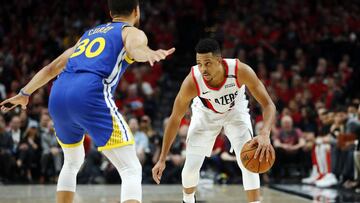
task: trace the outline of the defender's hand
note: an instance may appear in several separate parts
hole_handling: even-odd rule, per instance
[[[159,49],[155,51],[151,51],[151,53],[149,53],[147,58],[149,63],[150,63],[151,66],[153,66],[155,62],[160,62],[158,61],[163,60],[169,55],[170,55],[175,52],[175,48],[172,48],[167,50]]]
[[[158,184],[159,184],[161,179],[162,175],[163,172],[166,167],[165,161],[161,161],[159,160],[153,168],[152,170],[152,174],[154,181]]]
[[[4,101],[0,103],[2,113],[3,112],[7,112],[15,108],[16,106],[21,105],[22,110],[23,109],[26,109],[26,105],[27,105],[29,101],[29,98],[30,97],[19,94],[15,96]]]
[[[275,157],[275,152],[271,144],[270,140],[269,135],[261,133],[258,136],[254,137],[250,144],[251,146],[256,145],[258,146],[256,151],[254,155],[254,159],[256,159],[258,156],[259,158],[260,163],[264,157],[265,156],[267,163],[269,160],[270,156],[273,157]]]

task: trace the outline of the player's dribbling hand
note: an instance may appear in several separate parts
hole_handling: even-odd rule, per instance
[[[269,161],[270,155],[273,159],[275,156],[275,152],[272,146],[271,147],[270,136],[266,133],[262,133],[260,132],[258,136],[254,137],[251,142],[250,145],[256,145],[258,146],[256,151],[254,155],[254,159],[259,158],[260,163],[265,156],[267,162]]]
[[[175,52],[175,48],[172,48],[167,50],[159,49],[155,51],[152,51],[148,56],[147,58],[149,63],[150,63],[151,66],[153,66],[155,62],[160,62],[158,61],[163,60],[169,55],[170,55]]]
[[[21,105],[22,110],[23,109],[26,109],[26,105],[28,104],[29,98],[28,96],[24,96],[20,94],[17,95],[4,101],[0,103],[2,113],[3,112],[7,112],[15,108],[16,106]]]
[[[162,175],[163,172],[166,167],[165,161],[161,161],[159,160],[153,168],[152,170],[152,174],[154,181],[158,184],[159,184],[161,179]]]

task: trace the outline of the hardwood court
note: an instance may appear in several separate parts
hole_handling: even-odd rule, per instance
[[[46,203],[55,202],[55,195],[56,185],[15,185],[13,186],[0,186],[0,203]],[[237,203],[246,202],[245,195],[241,186],[237,185],[228,186],[214,185],[200,187],[197,197],[200,203]],[[120,186],[118,185],[79,185],[77,189],[76,203],[119,203]],[[145,185],[143,188],[143,203],[181,203],[182,194],[180,185]],[[295,196],[273,190],[265,187],[262,190],[263,197],[261,203],[309,203],[311,201]]]

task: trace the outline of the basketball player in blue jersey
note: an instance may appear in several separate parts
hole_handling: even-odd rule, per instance
[[[243,185],[247,195],[248,202],[255,203],[260,203],[260,182],[258,174],[248,171],[242,164],[240,158],[240,153],[244,144],[252,138],[252,128],[248,106],[248,102],[245,95],[245,86],[249,90],[262,107],[264,124],[258,135],[252,139],[251,145],[258,145],[254,158],[269,160],[270,156],[274,157],[274,151],[270,143],[270,132],[274,122],[276,109],[264,86],[250,67],[236,59],[222,58],[220,49],[218,43],[212,39],[204,39],[199,42],[196,47],[196,55],[197,65],[191,68],[191,72],[185,79],[176,98],[173,106],[173,110],[165,130],[161,154],[159,160],[152,170],[154,180],[159,184],[164,169],[167,155],[177,133],[180,122],[188,108],[191,102],[192,116],[187,137],[186,150],[186,159],[182,173],[183,195],[183,202],[188,203],[195,203],[195,191],[196,187],[199,182],[199,172],[204,160],[206,156],[210,156],[217,136],[223,128],[230,142],[232,147],[235,151],[238,164],[242,172],[243,181]]]
[[[83,145],[84,133],[89,133],[98,148],[112,163],[117,169],[122,179],[121,202],[132,203],[141,202],[142,196],[141,182],[142,172],[141,166],[135,152],[133,136],[123,117],[118,111],[112,96],[121,77],[128,65],[136,61],[153,63],[164,59],[175,51],[174,47],[168,50],[153,50],[148,47],[148,40],[144,32],[138,29],[140,17],[139,0],[107,0],[113,22],[98,26],[85,32],[76,45],[66,51],[53,61],[38,72],[26,86],[22,88],[19,94],[1,103],[1,110],[5,112],[20,104],[24,110],[32,93],[55,77],[58,76],[52,87],[49,100],[49,112],[54,122],[57,138],[64,152],[64,164],[60,173],[57,186],[57,203],[69,203],[73,201],[76,185],[76,176],[84,160],[84,150]]]

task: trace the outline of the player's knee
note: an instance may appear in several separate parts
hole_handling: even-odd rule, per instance
[[[64,169],[69,170],[67,171],[72,171],[77,173],[80,169],[84,161],[84,156],[82,155],[77,156],[65,157],[63,168]]]
[[[134,163],[134,166],[132,166],[131,173],[131,175],[138,177],[140,177],[141,180],[142,174],[142,166],[138,160],[135,165]]]
[[[188,154],[182,171],[182,181],[183,187],[188,188],[194,187],[198,184],[200,175],[199,173],[205,156],[202,155]]]
[[[140,163],[141,162],[136,161],[131,165],[125,168],[121,169],[120,170],[119,172],[122,178],[123,179],[130,178],[134,180],[140,180],[141,182],[142,174],[142,167]]]
[[[182,171],[182,181],[183,187],[188,188],[193,187],[197,185],[199,181],[199,170],[193,169],[189,167],[184,167]]]
[[[243,185],[245,190],[251,190],[260,188],[260,180],[259,175],[260,174],[251,172],[246,169],[242,170]]]
[[[120,172],[121,179],[123,180],[123,184],[136,185],[140,185],[142,180],[142,173],[140,168],[140,170],[136,169],[132,169],[131,168],[124,170]]]

